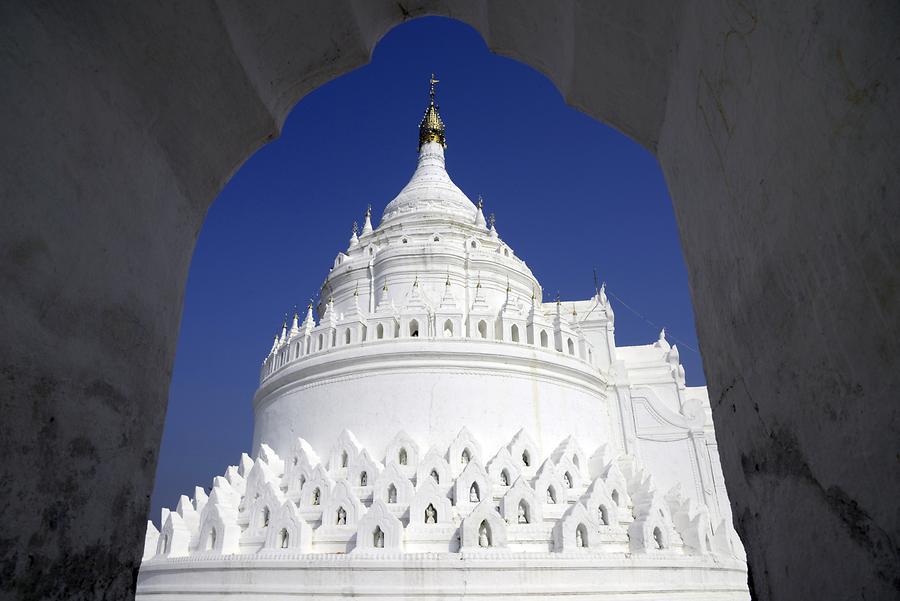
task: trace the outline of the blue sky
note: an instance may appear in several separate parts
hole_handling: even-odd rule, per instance
[[[551,301],[558,289],[563,299],[584,299],[594,294],[593,269],[606,281],[615,312],[617,344],[648,344],[663,325],[679,344],[689,386],[705,383],[697,343],[686,273],[671,203],[660,168],[652,155],[622,134],[566,106],[560,94],[543,75],[523,64],[491,54],[477,31],[455,21],[428,17],[396,27],[378,44],[370,64],[325,85],[302,99],[288,118],[280,138],[254,154],[225,187],[209,211],[192,259],[151,514],[157,524],[161,506],[175,507],[179,494],[191,494],[195,485],[206,486],[252,444],[252,401],[260,366],[285,313],[313,298],[337,252],[346,248],[354,219],[360,221],[369,202],[376,217],[408,180],[415,167],[418,122],[427,103],[429,74],[437,73],[440,110],[447,128],[447,166],[452,178],[471,199],[483,195],[486,214],[494,212],[499,235],[527,262]]]

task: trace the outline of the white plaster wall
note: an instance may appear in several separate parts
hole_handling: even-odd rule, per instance
[[[546,455],[567,436],[574,434],[587,453],[609,441],[609,419],[602,376],[578,359],[525,346],[482,341],[401,339],[371,342],[337,349],[289,366],[265,382],[255,398],[254,450],[263,442],[285,457],[298,435],[322,453],[328,450],[343,430],[350,429],[370,452],[381,454],[399,430],[405,430],[418,444],[423,453],[436,445],[443,453],[464,425],[491,456],[482,458],[483,465],[523,427]]]

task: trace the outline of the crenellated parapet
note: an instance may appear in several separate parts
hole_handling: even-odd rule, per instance
[[[149,523],[143,560],[152,562],[190,556],[207,557],[230,555],[272,558],[276,552],[298,551],[310,555],[353,552],[355,558],[392,550],[399,553],[434,552],[551,553],[615,556],[641,552],[683,556],[734,555],[732,535],[713,525],[705,508],[695,506],[676,489],[664,496],[656,487],[649,471],[632,457],[611,456],[606,448],[596,450],[593,457],[606,457],[606,466],[589,462],[575,437],[564,438],[547,457],[539,458],[527,432],[519,431],[501,448],[487,453],[492,459],[484,466],[485,451],[471,433],[463,429],[446,450],[432,449],[420,457],[418,444],[402,431],[376,458],[348,431],[343,432],[323,458],[301,437],[284,460],[263,444],[255,459],[243,454],[240,462],[215,479],[208,494],[198,486],[192,499],[182,496],[175,511],[163,510],[161,531]]]

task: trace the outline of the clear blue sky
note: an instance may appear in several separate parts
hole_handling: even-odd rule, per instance
[[[671,204],[661,171],[654,157],[627,137],[566,106],[557,90],[543,75],[523,64],[491,54],[476,31],[458,22],[428,17],[393,29],[378,45],[370,64],[316,89],[294,108],[279,138],[254,154],[230,181],[211,208],[197,244],[190,271],[151,515],[158,524],[160,506],[175,507],[179,494],[192,494],[194,485],[207,486],[250,447],[252,430],[251,402],[261,365],[284,313],[314,297],[338,251],[346,248],[354,219],[360,221],[369,202],[376,218],[412,175],[416,160],[418,122],[427,103],[428,79],[433,70],[439,79],[438,99],[447,130],[447,165],[452,178],[470,198],[485,197],[485,213],[495,212],[500,236],[527,262],[551,300],[558,289],[563,299],[584,299],[593,295],[593,267],[611,292],[655,325],[651,325],[614,299],[617,344],[647,344],[655,339],[662,324],[678,340],[689,386],[705,383],[700,357],[685,346],[698,349],[686,274]]]

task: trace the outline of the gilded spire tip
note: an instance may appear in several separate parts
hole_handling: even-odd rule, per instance
[[[419,150],[425,144],[429,142],[438,142],[442,147],[446,147],[445,132],[445,127],[439,114],[438,110],[438,106],[435,101],[435,86],[439,81],[432,72],[430,80],[430,88],[429,92],[430,100],[419,126]]]

